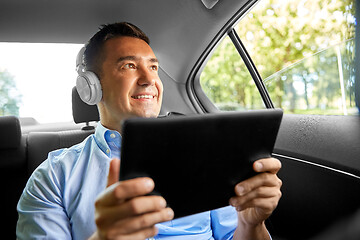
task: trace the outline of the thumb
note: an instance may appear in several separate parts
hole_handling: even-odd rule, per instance
[[[108,187],[115,183],[119,181],[120,162],[120,160],[115,158],[111,160],[109,168],[109,172],[107,182],[107,187]]]

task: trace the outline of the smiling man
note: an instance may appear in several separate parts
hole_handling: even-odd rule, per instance
[[[125,119],[133,117],[157,117],[161,109],[163,86],[158,74],[158,61],[150,46],[147,36],[134,25],[127,23],[116,23],[103,26],[90,40],[84,54],[85,70],[93,72],[98,85],[99,98],[96,102],[100,113],[100,121],[95,132],[81,143],[68,149],[61,149],[50,153],[47,160],[35,170],[28,182],[18,204],[19,220],[17,226],[17,239],[35,239],[40,238],[57,239],[144,239],[152,237],[159,239],[270,239],[264,222],[276,207],[281,196],[281,183],[276,174],[282,166],[275,158],[261,159],[255,162],[253,168],[260,174],[238,184],[234,190],[234,197],[228,200],[232,206],[173,220],[174,212],[166,206],[166,199],[159,196],[148,196],[155,184],[151,178],[138,178],[118,183],[120,162],[117,158],[120,152],[121,134],[121,122]]]
[[[117,131],[121,132],[121,120],[136,116],[147,117],[157,117],[160,111],[162,100],[163,85],[158,75],[158,61],[149,45],[143,39],[125,36],[107,40],[104,45],[105,60],[102,65],[100,76],[103,93],[103,98],[98,105],[100,114],[101,123],[105,126]]]

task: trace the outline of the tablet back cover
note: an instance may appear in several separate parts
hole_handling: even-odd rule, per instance
[[[124,180],[144,176],[151,177],[155,183],[154,193],[161,195],[165,198],[169,206],[174,210],[176,218],[223,207],[229,205],[229,200],[234,194],[234,188],[236,184],[256,174],[252,169],[252,165],[255,160],[271,156],[282,117],[282,110],[276,109],[256,110],[216,114],[211,114],[170,118],[135,118],[124,121],[122,133],[120,180]]]

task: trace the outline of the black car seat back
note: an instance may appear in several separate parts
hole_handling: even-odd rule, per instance
[[[53,132],[30,132],[27,139],[28,151],[28,173],[31,174],[46,158],[47,160],[48,153],[54,150],[62,148],[67,148],[80,142],[95,131],[95,125],[91,126],[89,122],[99,121],[99,114],[96,105],[88,105],[81,100],[77,92],[75,86],[72,90],[72,109],[74,122],[79,124],[83,123],[87,124],[83,127],[79,126],[79,130],[68,130]]]
[[[0,141],[0,181],[2,184],[2,194],[0,200],[0,205],[3,207],[2,216],[4,220],[1,228],[5,230],[3,234],[4,239],[15,239],[15,233],[17,217],[16,205],[27,180],[26,147],[26,136],[22,136],[19,119],[13,116],[2,116],[0,119],[0,130],[1,134]]]
[[[67,130],[69,131],[53,132],[30,132],[27,139],[28,143],[28,173],[31,175],[34,170],[48,157],[48,153],[54,150],[62,148],[67,148],[72,146],[82,141],[88,136],[94,132],[94,130]]]

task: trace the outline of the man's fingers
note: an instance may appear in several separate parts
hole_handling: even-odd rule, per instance
[[[136,232],[140,229],[145,229],[150,227],[153,226],[158,223],[172,220],[174,216],[174,214],[173,210],[169,208],[166,208],[159,211],[145,214],[132,217],[122,221],[118,221],[114,226],[114,231],[115,233],[120,235],[131,234]]]
[[[150,212],[160,211],[166,207],[166,202],[163,197],[157,196],[145,196],[141,197],[134,198],[123,203],[122,204],[109,207],[103,209],[101,219],[97,217],[97,225],[106,225],[110,223],[115,222],[120,219],[124,219],[129,218]]]
[[[235,187],[235,193],[239,196],[243,196],[248,193],[259,187],[263,186],[274,187],[279,187],[279,190],[282,185],[282,181],[277,177],[276,173],[280,170],[281,166],[281,162],[274,158],[264,158],[266,159],[261,159],[254,162],[253,167],[256,172],[260,173],[256,175],[239,183]]]
[[[97,199],[95,203],[96,208],[97,207],[111,205],[113,205],[126,200],[139,196],[145,195],[151,192],[154,188],[154,181],[150,178],[145,177],[143,178],[137,178],[115,183],[106,189]]]
[[[278,204],[278,200],[280,200],[276,197],[271,197],[273,198],[255,198],[251,200],[238,205],[234,206],[235,207],[237,211],[242,211],[251,208],[258,209],[258,211],[261,210],[262,214],[266,215],[265,218],[272,213],[277,206]]]
[[[155,185],[153,180],[152,179],[147,177],[142,177],[144,178],[137,178],[124,181],[120,182],[114,190],[114,197],[120,200],[125,199],[130,199],[139,196],[145,195],[153,191]]]
[[[269,172],[275,174],[281,169],[281,163],[278,159],[274,158],[263,158],[265,159],[260,159],[254,162],[253,167],[254,171],[259,172]]]
[[[120,221],[120,222],[127,219],[132,218],[135,216],[139,216],[143,214],[152,213],[160,211],[166,207],[166,203],[165,199],[159,196],[140,196],[142,197],[137,197],[127,201],[119,205],[109,206],[105,206],[102,210],[101,216],[96,216],[96,224],[101,227],[110,225],[115,222]]]
[[[256,188],[256,189],[245,194],[240,196],[241,195],[238,195],[231,198],[234,199],[244,199],[245,202],[247,199],[260,198],[266,198],[275,196],[279,194],[279,193],[277,192],[281,190],[273,187],[272,187],[263,186],[263,187]]]
[[[233,206],[242,210],[249,207],[257,207],[264,208],[263,204],[269,204],[270,206],[275,208],[274,204],[277,204],[278,200],[280,199],[282,194],[279,188],[275,187],[260,187],[242,196],[236,196],[231,198],[229,203]],[[265,201],[265,203],[262,202]]]
[[[279,190],[282,185],[282,181],[278,178],[276,174],[269,173],[265,172],[266,173],[261,173],[240,183],[235,186],[235,194],[238,196],[243,196],[252,191],[258,188],[263,186],[268,187],[277,187],[279,188]]]
[[[246,215],[261,220],[266,219],[276,207],[281,196],[281,192],[280,189],[282,185],[282,181],[278,178],[276,174],[281,168],[281,162],[274,158],[268,158],[262,159],[256,161],[253,166],[254,170],[260,173],[253,177],[243,181],[235,186],[235,196],[230,199],[230,204],[240,211],[247,209]]]
[[[159,196],[142,196],[144,197],[140,197],[134,198],[126,202],[119,208],[123,215],[122,217],[128,217],[136,215],[138,215],[149,212],[157,211],[165,208],[166,206],[166,202],[164,198]]]
[[[150,178],[136,178],[133,179],[115,183],[108,187],[97,199],[95,203],[96,210],[95,213],[95,221],[100,235],[107,239],[109,238],[121,236],[121,239],[144,239],[156,235],[156,228],[154,225],[160,222],[171,220],[174,214],[171,209],[165,210],[166,206],[166,202],[164,198],[160,196],[143,196],[149,193],[154,189],[154,181]]]
[[[109,170],[109,172],[107,182],[107,187],[108,187],[117,182],[118,182],[119,178],[120,164],[120,160],[118,159],[112,159],[110,163]]]

